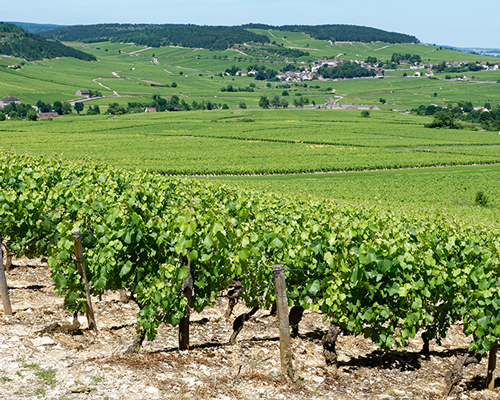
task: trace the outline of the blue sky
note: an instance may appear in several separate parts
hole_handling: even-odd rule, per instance
[[[349,24],[366,26],[413,35],[425,43],[466,47],[479,47],[500,48],[500,0],[483,0],[478,3],[461,0],[435,0],[403,1],[387,0],[380,2],[371,0],[331,1],[321,0],[308,1],[296,0],[193,0],[189,1],[173,0],[113,0],[66,2],[58,0],[23,0],[14,2],[0,2],[0,20],[39,23],[49,23],[67,25],[105,23],[188,23],[203,25],[238,25],[251,22],[275,25],[294,24],[316,25],[321,24]]]

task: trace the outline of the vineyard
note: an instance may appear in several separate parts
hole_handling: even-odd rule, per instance
[[[424,332],[424,355],[430,340],[442,341],[452,326],[462,323],[465,336],[473,335],[468,352],[459,368],[490,353],[490,360],[496,353],[496,343],[500,340],[499,233],[444,218],[420,219],[362,208],[340,207],[330,203],[245,191],[191,179],[174,179],[147,172],[120,170],[89,162],[75,163],[54,159],[35,158],[3,152],[0,161],[0,229],[2,241],[18,255],[46,257],[57,290],[64,298],[64,306],[72,312],[83,312],[87,304],[84,285],[76,271],[73,253],[75,230],[81,230],[87,279],[92,296],[103,297],[107,291],[125,290],[138,305],[137,330],[139,346],[145,338],[154,340],[162,324],[177,325],[189,318],[189,310],[200,312],[213,305],[235,279],[241,283],[240,298],[247,307],[270,308],[277,300],[273,287],[271,266],[279,264],[285,267],[288,303],[298,309],[320,312],[328,322],[325,329],[340,329],[353,335],[363,335],[384,351],[405,346],[420,332]],[[193,283],[193,290],[186,290],[189,280]]]
[[[422,123],[431,121],[430,117],[418,117],[382,111],[367,119],[360,116],[358,111],[351,110],[330,112],[326,110],[223,110],[206,112],[188,112],[129,115],[118,117],[105,115],[80,117],[70,116],[34,124],[28,121],[4,121],[0,126],[3,148],[40,155],[62,154],[64,158],[76,160],[86,156],[94,160],[103,160],[118,167],[145,168],[168,174],[252,174],[295,173],[321,171],[337,171],[451,165],[488,164],[500,162],[498,151],[500,136],[493,132],[434,130],[424,128]]]

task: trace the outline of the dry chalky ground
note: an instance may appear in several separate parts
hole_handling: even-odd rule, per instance
[[[322,353],[321,339],[326,330],[320,313],[306,311],[300,325],[300,338],[292,339],[294,357],[295,379],[290,381],[280,374],[279,337],[276,316],[270,316],[268,310],[260,310],[246,323],[235,344],[229,344],[234,317],[249,310],[238,303],[229,319],[224,318],[228,300],[220,298],[215,307],[191,316],[190,351],[178,351],[178,329],[162,325],[155,341],[145,342],[139,354],[123,355],[124,351],[132,343],[135,332],[135,316],[138,310],[135,303],[120,303],[118,293],[107,293],[101,301],[92,299],[99,333],[87,330],[86,317],[79,317],[81,328],[74,334],[63,332],[39,332],[55,323],[72,324],[72,315],[62,308],[63,300],[54,291],[49,268],[40,262],[20,258],[6,273],[14,316],[8,316],[0,309],[0,399],[11,399],[238,399],[441,399],[445,385],[444,377],[457,358],[465,354],[469,341],[463,334],[459,325],[453,326],[441,347],[432,341],[429,358],[421,355],[422,342],[419,336],[399,352],[383,353],[367,339],[345,335],[338,338],[339,369],[327,368]],[[500,399],[500,390],[484,390],[487,362],[484,358],[480,364],[466,367],[463,381],[450,394],[450,399]]]

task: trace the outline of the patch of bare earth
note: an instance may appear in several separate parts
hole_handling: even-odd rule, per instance
[[[457,358],[465,354],[469,341],[463,334],[460,325],[453,326],[441,347],[432,341],[428,358],[421,355],[422,341],[418,338],[412,340],[409,346],[398,352],[383,353],[368,339],[346,335],[340,336],[337,345],[339,368],[326,367],[322,352],[321,339],[326,330],[320,313],[306,311],[300,326],[300,338],[292,339],[295,374],[294,381],[280,375],[279,336],[276,317],[261,309],[247,322],[234,344],[228,343],[232,330],[232,323],[236,315],[250,311],[238,303],[230,319],[223,318],[228,301],[221,297],[214,308],[192,316],[190,332],[191,351],[178,351],[178,329],[163,325],[154,342],[145,342],[139,354],[123,355],[125,349],[132,343],[135,332],[135,316],[138,310],[134,303],[121,303],[119,293],[107,293],[101,301],[92,299],[99,333],[88,331],[85,317],[80,317],[81,327],[72,333],[39,332],[57,322],[61,325],[73,322],[71,314],[62,308],[63,300],[55,293],[48,266],[22,258],[6,272],[14,315],[9,317],[0,309],[0,399],[218,399],[440,399],[445,386],[444,377]],[[460,385],[453,389],[449,399],[500,399],[500,390],[484,390],[487,362],[484,358],[480,364],[467,367]]]

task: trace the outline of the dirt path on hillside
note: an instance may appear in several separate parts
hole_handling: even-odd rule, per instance
[[[135,51],[129,53],[130,55],[137,54],[137,53],[145,51],[150,49],[153,47],[148,47]]]
[[[279,369],[280,361],[277,319],[266,310],[260,310],[246,324],[235,345],[228,343],[234,317],[249,310],[238,303],[230,320],[223,317],[228,303],[225,298],[219,298],[215,308],[191,315],[191,351],[177,350],[178,329],[165,325],[160,327],[157,338],[152,342],[146,342],[139,354],[123,355],[124,351],[132,341],[135,331],[135,317],[138,310],[135,304],[121,302],[117,293],[107,293],[101,300],[93,299],[99,334],[87,330],[86,318],[80,317],[81,328],[72,335],[67,333],[46,333],[40,332],[55,323],[72,322],[72,315],[63,309],[63,299],[55,294],[48,267],[40,262],[23,259],[15,261],[7,276],[14,316],[7,316],[0,310],[0,398],[9,399],[195,399],[240,400],[253,399],[439,399],[444,386],[444,376],[453,363],[465,352],[469,341],[462,333],[462,326],[454,325],[440,346],[431,341],[430,357],[421,356],[422,341],[419,336],[400,352],[383,353],[369,340],[342,334],[338,341],[339,369],[327,368],[322,353],[321,339],[326,329],[320,313],[306,311],[300,326],[300,338],[292,339],[296,382],[281,377]],[[452,399],[500,399],[500,390],[491,391],[483,390],[486,363],[484,359],[480,365],[470,366],[465,371],[463,381],[452,394]]]

